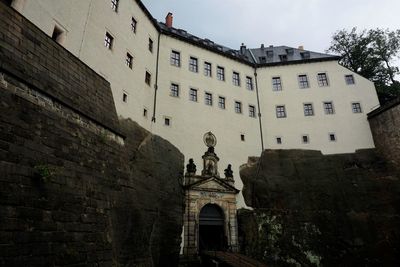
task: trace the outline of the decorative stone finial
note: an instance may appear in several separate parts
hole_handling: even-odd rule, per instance
[[[231,168],[232,167],[231,164],[228,164],[228,165],[227,169],[224,170],[225,178],[229,179],[228,178],[234,179],[233,178],[233,172]]]
[[[195,175],[196,173],[196,165],[194,163],[193,159],[191,158],[190,157],[189,162],[186,166],[187,171],[186,174],[186,175],[191,176]]]

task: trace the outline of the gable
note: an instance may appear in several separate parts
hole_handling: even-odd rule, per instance
[[[218,192],[233,193],[237,193],[235,188],[221,181],[220,180],[219,182],[217,178],[210,178],[196,183],[192,185],[190,189],[194,190],[203,191],[213,191]]]

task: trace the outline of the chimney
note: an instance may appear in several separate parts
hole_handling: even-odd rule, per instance
[[[166,17],[165,19],[165,23],[168,28],[172,28],[173,24],[173,14],[170,12],[169,12]]]
[[[304,50],[304,46],[302,45],[297,48],[300,50]]]
[[[261,48],[263,51],[265,47],[264,44],[261,44]]]
[[[240,47],[240,54],[244,55],[246,52],[246,47],[243,42]]]

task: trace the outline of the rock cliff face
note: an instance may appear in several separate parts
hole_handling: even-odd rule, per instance
[[[177,266],[180,247],[184,199],[182,188],[183,166],[183,155],[168,142],[148,132],[130,120],[118,120],[109,83],[47,36],[19,14],[0,2],[0,266]]]
[[[249,255],[268,262],[272,266],[400,266],[400,188],[399,173],[376,155],[374,150],[365,150],[352,154],[323,156],[319,151],[304,151],[300,150],[272,151],[266,150],[260,158],[252,158],[247,165],[242,166],[240,174],[244,184],[243,192],[247,205],[254,207],[253,211],[239,210],[239,235],[242,242],[242,251]]]

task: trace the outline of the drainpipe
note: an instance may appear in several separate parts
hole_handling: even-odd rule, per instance
[[[161,33],[159,30],[158,35],[157,53],[156,66],[156,73],[154,89],[154,96],[153,109],[153,113],[151,121],[154,123],[156,122],[156,110],[157,100],[158,82],[159,65],[160,47],[160,41]]]
[[[260,132],[261,143],[262,151],[263,153],[264,149],[263,132],[262,128],[261,111],[259,97],[258,83],[257,70],[257,62],[254,55],[250,49],[248,49],[249,52],[254,62],[254,68],[255,84],[257,100],[258,111],[258,115]]]

